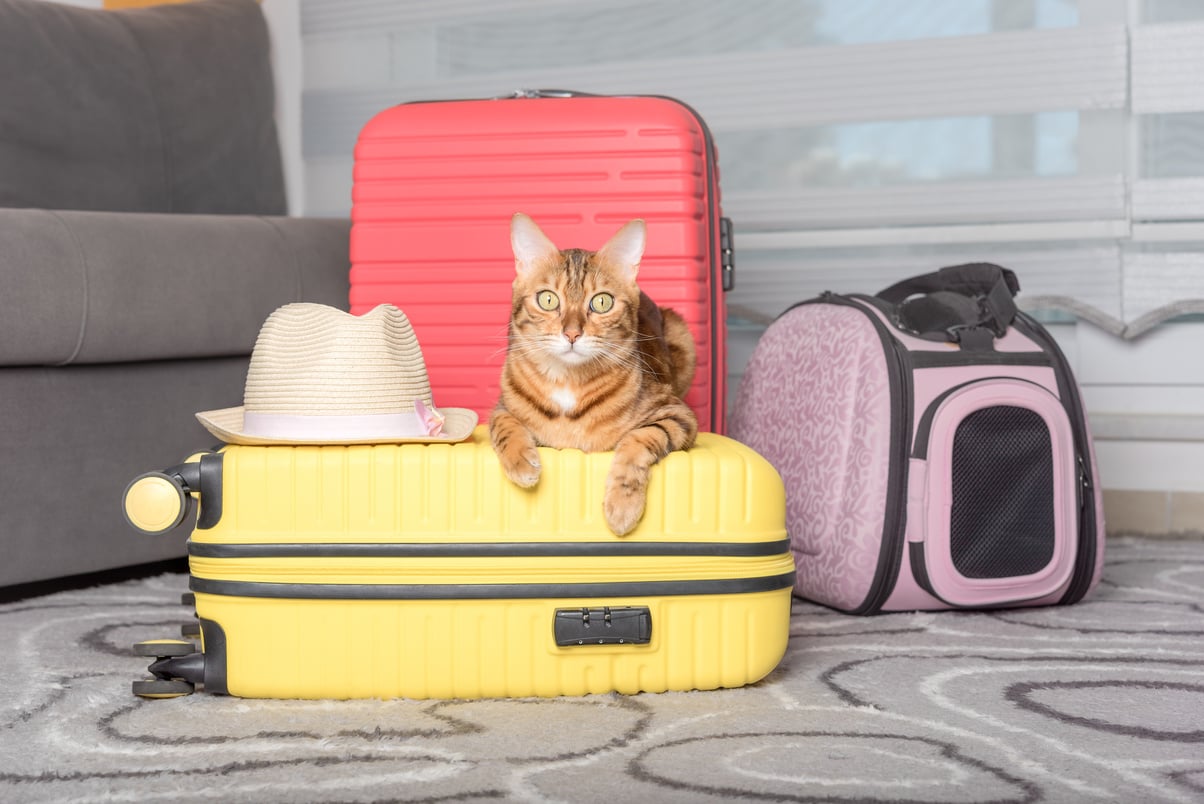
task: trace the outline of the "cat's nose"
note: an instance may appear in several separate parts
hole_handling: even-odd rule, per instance
[[[564,335],[570,344],[575,344],[576,340],[581,336],[582,332],[578,329],[564,329]]]

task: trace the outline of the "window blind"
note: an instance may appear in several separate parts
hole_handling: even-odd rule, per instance
[[[728,302],[736,315],[764,323],[792,302],[823,291],[874,291],[904,276],[955,262],[987,259],[1009,265],[1022,276],[1022,307],[1070,311],[1120,337],[1133,338],[1170,317],[1204,311],[1204,49],[1204,11],[1164,0],[1033,0],[1025,3],[970,0],[748,0],[738,3],[676,0],[435,0],[400,4],[383,0],[302,0],[303,140],[309,214],[348,214],[352,153],[357,132],[373,114],[393,104],[415,100],[500,96],[522,88],[564,88],[594,93],[671,95],[691,105],[709,122],[719,147],[725,211],[735,222],[738,274]]]

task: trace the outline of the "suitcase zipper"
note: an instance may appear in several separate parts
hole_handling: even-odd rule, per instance
[[[494,558],[538,557],[581,558],[651,557],[656,558],[687,557],[772,557],[786,553],[790,550],[789,539],[748,542],[663,542],[647,541],[583,542],[545,542],[541,541],[503,542],[313,542],[232,543],[192,540],[187,543],[188,555],[200,558],[231,559],[332,558]]]
[[[510,569],[498,560],[403,560],[361,559],[308,561],[304,559],[210,559],[194,556],[190,558],[190,588],[196,592],[226,596],[313,599],[464,599],[553,598],[560,599],[755,593],[790,589],[794,581],[793,558],[787,553],[776,556],[740,559],[652,562],[628,568],[595,560],[579,561],[575,567],[563,559],[539,561],[527,558],[516,559]]]
[[[471,584],[313,583],[294,583],[211,579],[192,575],[189,587],[195,593],[231,597],[306,600],[509,600],[514,599],[567,600],[626,600],[655,597],[744,595],[780,591],[789,593],[796,575],[792,572],[775,576],[697,580],[618,581],[570,583]]]
[[[776,576],[790,570],[790,553],[775,556],[747,558],[707,558],[635,561],[587,557],[574,560],[561,557],[532,558],[521,556],[508,560],[493,558],[393,558],[334,558],[208,559],[193,555],[189,561],[193,575],[217,580],[268,581],[285,583],[342,584],[380,583],[421,584],[469,584],[490,583],[517,584],[641,582],[668,578],[691,581],[750,579]]]

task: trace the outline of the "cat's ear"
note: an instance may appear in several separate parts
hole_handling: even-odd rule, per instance
[[[631,282],[635,282],[641,260],[644,252],[646,239],[646,228],[643,220],[637,219],[629,222],[607,241],[598,252],[599,257],[623,270],[625,278]]]
[[[511,220],[511,243],[516,263],[516,270],[519,275],[524,275],[530,272],[535,266],[548,260],[556,260],[559,256],[559,250],[530,217],[522,213],[516,213]]]

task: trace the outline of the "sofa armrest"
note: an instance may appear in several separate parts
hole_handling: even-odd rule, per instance
[[[349,220],[274,217],[93,212],[0,208],[0,365],[60,365],[248,355],[264,320],[277,306],[294,301],[312,301],[349,309]]]

